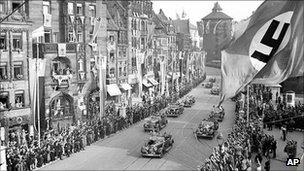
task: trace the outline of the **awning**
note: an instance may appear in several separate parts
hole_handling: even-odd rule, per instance
[[[155,86],[159,84],[154,78],[148,78],[149,81]]]
[[[118,86],[116,85],[118,84],[109,84],[111,85],[107,85],[107,92],[108,92],[110,96],[117,96],[121,95],[121,92]]]
[[[143,79],[143,82],[142,82],[144,86],[148,88],[153,86],[153,85],[149,83],[147,79]]]
[[[130,90],[133,88],[127,83],[123,83],[119,85],[121,86],[121,88],[125,90],[125,91]]]

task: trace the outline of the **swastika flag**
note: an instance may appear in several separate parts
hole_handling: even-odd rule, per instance
[[[222,51],[222,64],[221,68],[222,72],[222,87],[221,102],[226,99],[234,96],[249,83],[274,84],[280,83],[290,77],[295,77],[303,75],[304,66],[303,63],[303,44],[304,16],[303,11],[304,5],[304,1],[265,1],[248,20],[244,21],[237,27],[235,27],[234,36],[230,45],[226,50]]]

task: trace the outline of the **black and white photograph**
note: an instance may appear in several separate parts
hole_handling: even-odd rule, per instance
[[[6,171],[115,170],[121,171],[130,170],[149,171],[160,170],[201,171],[304,171],[304,0],[253,0],[249,1],[167,0],[0,0],[0,170]]]

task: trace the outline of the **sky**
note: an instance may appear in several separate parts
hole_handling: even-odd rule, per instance
[[[162,9],[167,17],[169,17],[173,19],[176,19],[176,13],[178,13],[180,17],[181,15],[183,10],[184,10],[190,20],[192,24],[196,25],[196,22],[202,20],[200,19],[204,17],[210,13],[211,13],[215,2],[219,2],[219,4],[223,10],[221,11],[223,12],[231,17],[236,21],[241,21],[239,20],[245,19],[251,16],[252,12],[256,10],[263,1],[198,1],[200,0],[194,1],[168,1],[154,0],[153,3],[153,7],[155,12],[158,13],[160,9]]]

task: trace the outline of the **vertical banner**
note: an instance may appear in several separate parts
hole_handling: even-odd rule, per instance
[[[61,57],[65,57],[66,55],[66,44],[64,43],[58,43],[58,56]]]
[[[142,59],[142,55],[140,55],[136,50],[136,57],[137,73],[138,82],[139,92],[139,97],[142,97],[142,87],[143,89],[142,84],[142,71],[141,67]]]
[[[165,83],[166,85],[165,78],[165,63],[163,60],[161,63],[160,61],[160,65],[161,79],[161,94],[162,96],[165,92],[165,85],[166,87]]]

